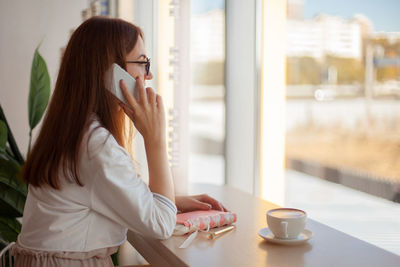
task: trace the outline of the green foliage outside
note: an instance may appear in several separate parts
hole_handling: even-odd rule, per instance
[[[377,81],[382,82],[391,80],[395,80],[400,79],[400,73],[398,68],[394,67],[383,67],[376,70],[376,77]]]
[[[325,66],[328,67],[332,66],[337,68],[338,74],[338,84],[351,84],[356,82],[360,83],[364,83],[364,65],[362,61],[354,59],[348,58],[341,58],[330,56],[326,57]]]
[[[311,57],[288,57],[286,67],[286,74],[287,84],[294,85],[309,84],[314,85],[321,84],[321,67],[319,63],[315,59]]]
[[[400,41],[396,41],[394,42],[387,39],[380,38],[380,39],[371,40],[370,42],[375,45],[378,45],[385,49],[385,56],[399,56],[400,54]]]
[[[308,84],[315,85],[322,84],[327,82],[327,71],[329,67],[335,67],[337,70],[337,84],[351,84],[356,82],[361,83],[364,81],[364,66],[362,61],[348,58],[342,58],[330,56],[327,56],[324,60],[320,62],[313,58],[309,57],[288,57],[286,69],[287,71],[286,82],[290,85],[297,85]]]

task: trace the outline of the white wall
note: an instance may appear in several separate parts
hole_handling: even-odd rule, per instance
[[[88,5],[87,1],[77,0],[70,0],[66,1],[58,0],[0,0],[0,101],[14,135],[23,155],[27,152],[29,126],[28,121],[28,107],[27,103],[29,91],[30,71],[34,51],[37,45],[43,40],[40,51],[47,63],[51,79],[51,88],[53,91],[59,67],[61,53],[60,49],[66,45],[69,39],[71,30],[75,29],[81,22],[81,10],[85,9]],[[38,133],[38,128],[35,129],[34,135]]]

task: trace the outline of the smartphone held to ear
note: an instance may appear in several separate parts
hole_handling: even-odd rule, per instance
[[[105,82],[106,88],[116,97],[121,101],[127,105],[129,106],[129,105],[122,92],[120,85],[120,80],[123,80],[130,93],[137,99],[138,99],[138,91],[136,87],[136,80],[127,72],[117,64],[113,63],[112,65],[106,73]]]

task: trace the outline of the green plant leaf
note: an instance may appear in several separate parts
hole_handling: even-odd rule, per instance
[[[40,44],[35,51],[31,69],[31,76],[29,97],[28,101],[29,117],[29,125],[31,130],[33,130],[39,122],[43,115],[48,103],[50,94],[50,77],[48,71],[47,66],[44,60],[38,51]]]
[[[0,120],[0,153],[5,153],[6,146],[7,140],[7,127],[4,121]]]
[[[19,173],[22,166],[15,162],[13,162],[3,158],[0,158],[0,175],[6,175],[7,177],[9,176],[15,178],[16,178],[18,173]]]
[[[0,120],[4,121],[4,124],[5,122],[7,128],[8,142],[9,145],[12,153],[10,153],[8,153],[11,157],[11,154],[13,155],[14,160],[21,164],[25,163],[24,162],[24,160],[20,152],[13,135],[10,127],[9,126],[3,110],[1,104],[0,105]]]
[[[8,187],[13,189],[19,193],[22,195],[20,196],[26,197],[28,192],[27,187],[28,186],[17,179],[9,178],[2,176],[0,176],[0,184],[3,184]]]
[[[120,248],[118,248],[117,252],[116,252],[113,254],[111,256],[112,261],[114,266],[118,266],[120,265],[119,262],[118,256]]]
[[[21,182],[17,179],[12,179],[14,178],[8,177],[0,176],[0,183],[10,187],[11,188],[19,192],[22,196],[26,197],[27,195],[27,185]]]
[[[2,154],[3,158],[7,159],[11,161],[16,165],[18,166],[22,166],[22,163],[19,163],[14,156],[12,152],[8,146],[6,146],[5,152],[6,153]]]
[[[0,236],[4,241],[9,242],[15,242],[17,239],[18,234],[21,232],[21,223],[17,220],[15,218],[5,217],[0,217]]]
[[[11,216],[18,217],[22,216],[25,202],[27,194],[27,190],[26,185],[19,180],[18,175],[20,171],[20,166],[11,161],[9,161],[3,158],[0,158],[0,216]]]
[[[26,199],[22,194],[10,187],[2,183],[0,183],[0,216],[15,217],[21,217],[23,214],[24,207]]]
[[[10,187],[22,194],[22,195],[26,197],[27,195],[27,185],[21,181],[19,177],[18,176],[20,172],[21,167],[19,166],[14,162],[7,160],[3,158],[0,158],[0,183],[1,183]]]

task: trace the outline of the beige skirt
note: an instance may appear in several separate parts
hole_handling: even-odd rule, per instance
[[[114,266],[110,256],[118,250],[118,247],[103,248],[87,252],[73,252],[51,251],[42,251],[25,248],[16,243],[13,247],[11,252],[15,259],[15,267],[51,267],[49,266],[72,267],[109,267]]]

